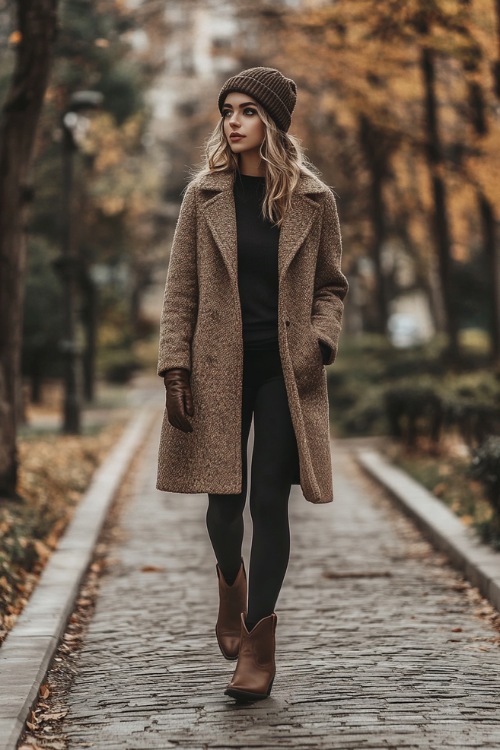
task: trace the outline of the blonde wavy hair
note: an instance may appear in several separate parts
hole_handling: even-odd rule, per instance
[[[301,174],[319,178],[319,172],[306,157],[299,139],[281,130],[263,107],[258,102],[254,105],[265,126],[265,135],[260,148],[260,155],[265,165],[266,190],[262,208],[263,217],[280,227],[290,206],[293,192],[297,185]],[[236,172],[238,168],[238,157],[231,150],[224,132],[224,121],[222,117],[205,143],[205,159],[202,167],[193,174],[193,178],[215,172]]]

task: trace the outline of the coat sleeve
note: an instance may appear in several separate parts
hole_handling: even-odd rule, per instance
[[[191,342],[195,326],[198,301],[198,285],[196,255],[196,188],[191,184],[185,192],[174,234],[171,250],[166,281],[160,327],[159,351],[157,372],[161,376],[167,370],[173,368],[185,368],[191,371]]]
[[[316,268],[314,294],[312,312],[312,324],[318,336],[325,364],[330,364],[335,360],[342,323],[343,309],[343,300],[348,290],[348,282],[341,270],[342,246],[340,228],[335,199],[332,192],[328,190],[325,200],[322,221],[322,228]]]

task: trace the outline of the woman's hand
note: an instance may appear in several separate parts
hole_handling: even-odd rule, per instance
[[[164,374],[164,382],[166,390],[166,405],[169,423],[174,427],[186,433],[194,431],[187,417],[188,416],[192,417],[194,413],[192,396],[190,387],[189,370],[182,368],[175,368],[167,370]]]

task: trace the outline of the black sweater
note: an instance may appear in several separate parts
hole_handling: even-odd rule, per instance
[[[265,189],[265,177],[246,176],[237,171],[234,186],[234,192],[237,226],[238,266],[238,283],[242,315],[244,345],[250,346],[276,343],[278,338],[278,259],[279,227],[262,217],[262,205]]]
[[[262,217],[261,208],[265,190],[265,178],[243,175],[237,170],[234,185],[234,192],[237,226],[238,272],[238,284],[242,315],[244,346],[250,347],[275,346],[278,341],[278,248],[280,228]],[[324,341],[318,341],[324,363],[328,361],[330,354],[330,348]]]

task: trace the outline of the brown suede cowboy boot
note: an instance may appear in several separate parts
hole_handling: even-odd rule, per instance
[[[221,652],[227,660],[234,660],[238,658],[241,630],[241,613],[246,614],[247,606],[247,582],[243,559],[242,558],[240,569],[235,580],[232,585],[228,585],[218,565],[216,567],[219,584],[219,606],[218,617],[215,629],[216,635]]]
[[[241,615],[241,635],[240,648],[237,666],[232,678],[225,691],[226,694],[238,700],[254,701],[267,698],[270,694],[275,676],[275,633],[278,616],[274,613],[269,616],[261,619],[249,633],[246,627],[244,614]]]

